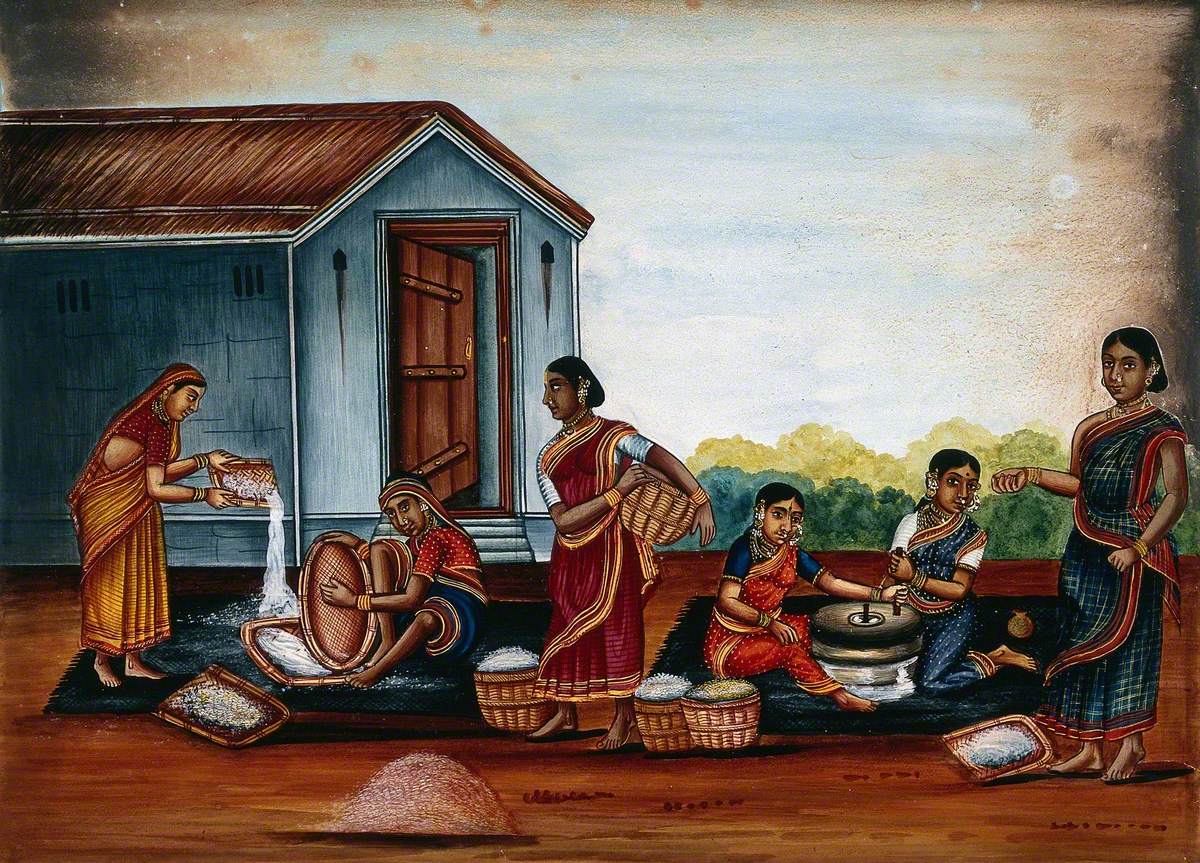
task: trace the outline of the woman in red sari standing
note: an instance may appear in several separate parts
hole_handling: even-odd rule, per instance
[[[621,525],[616,513],[621,501],[631,490],[654,479],[643,465],[655,468],[699,505],[691,530],[699,530],[702,544],[708,544],[716,533],[711,504],[694,477],[674,455],[643,437],[628,423],[596,417],[591,410],[604,402],[604,390],[585,361],[569,355],[552,362],[545,371],[543,403],[563,426],[538,455],[538,481],[556,529],[548,586],[553,608],[537,679],[537,693],[559,703],[558,712],[529,738],[536,741],[578,728],[576,702],[615,698],[614,720],[597,748],[618,749],[637,735],[632,697],[643,675],[644,636],[642,611],[658,579],[652,547]]]

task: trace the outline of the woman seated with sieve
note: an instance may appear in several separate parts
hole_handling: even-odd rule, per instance
[[[385,537],[370,543],[369,560],[374,592],[358,595],[336,580],[328,579],[319,586],[325,600],[333,605],[357,608],[364,613],[380,612],[380,644],[364,668],[348,678],[351,685],[362,688],[372,686],[399,663],[423,647],[428,656],[441,660],[462,658],[474,648],[488,597],[482,580],[480,558],[473,540],[449,514],[423,477],[399,470],[390,477],[379,496],[380,507],[396,530],[408,538],[405,542]],[[360,547],[366,543],[354,535],[344,533],[343,542]]]

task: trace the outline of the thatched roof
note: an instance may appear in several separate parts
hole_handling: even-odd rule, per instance
[[[380,103],[184,108],[51,110],[0,112],[0,231],[8,241],[24,238],[136,237],[295,234],[350,193],[430,125],[440,119],[541,202],[583,233],[594,217],[458,109],[443,102],[388,102]]]

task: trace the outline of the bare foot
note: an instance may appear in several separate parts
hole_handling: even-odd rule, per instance
[[[876,710],[877,706],[876,702],[856,696],[844,689],[838,689],[830,695],[840,709],[855,712],[872,712]]]
[[[125,660],[125,672],[127,677],[140,677],[155,680],[163,679],[167,676],[165,673],[151,667],[142,662],[141,657],[139,653],[131,653],[126,655]]]
[[[122,682],[112,667],[109,658],[97,652],[94,663],[94,668],[103,686],[113,688],[120,686]]]
[[[1025,654],[1017,652],[1004,645],[1000,645],[986,655],[998,666],[1010,666],[1031,672],[1036,672],[1038,668],[1036,660]]]
[[[1103,780],[1108,783],[1115,783],[1128,780],[1134,775],[1138,766],[1144,759],[1146,754],[1139,735],[1132,735],[1125,738],[1117,754],[1102,776]]]
[[[602,750],[616,750],[632,742],[641,742],[640,734],[636,725],[636,717],[632,710],[618,708],[607,733],[598,743],[596,748]]]
[[[1094,742],[1084,742],[1079,752],[1070,757],[1062,759],[1054,763],[1048,768],[1049,772],[1061,774],[1083,773],[1101,770],[1104,766],[1100,746]]]
[[[577,712],[574,705],[568,702],[563,702],[559,704],[557,712],[539,728],[527,735],[527,739],[535,741],[549,739],[566,732],[577,730],[578,726]]]

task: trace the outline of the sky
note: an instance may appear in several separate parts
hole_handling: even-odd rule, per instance
[[[1178,265],[1178,180],[1170,168],[1183,114],[1174,77],[1191,35],[1192,11],[1172,4],[1089,6],[996,3],[747,5],[689,2],[560,4],[477,0],[455,3],[146,3],[100,0],[85,4],[44,3],[6,9],[0,41],[0,94],[7,108],[437,99],[454,102],[597,217],[581,248],[582,351],[611,394],[605,409],[685,456],[702,438],[738,435],[768,443],[804,422],[831,424],[876,449],[898,453],[938,421],[958,415],[1002,433],[1036,420],[1068,434],[1083,415],[1108,403],[1099,385],[1098,342],[1112,327],[1139,322],[1159,331],[1178,382],[1166,404],[1177,409],[1190,378],[1180,375],[1197,326],[1196,299]]]

